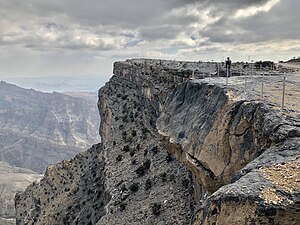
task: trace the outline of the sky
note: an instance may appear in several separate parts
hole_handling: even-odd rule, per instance
[[[146,0],[53,0],[49,1],[41,0],[0,0],[0,78],[53,77],[65,76],[72,77],[99,76],[104,81],[112,75],[112,62],[132,58],[154,58],[199,61],[220,61],[229,56],[235,61],[260,60],[286,60],[290,58],[300,56],[300,31],[299,26],[300,16],[299,12],[300,0]]]

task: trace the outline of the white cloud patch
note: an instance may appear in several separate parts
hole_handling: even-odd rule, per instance
[[[235,19],[240,18],[253,16],[259,13],[264,12],[269,12],[274,6],[278,4],[281,0],[270,0],[265,3],[266,4],[255,6],[251,6],[244,9],[239,9],[234,16]]]

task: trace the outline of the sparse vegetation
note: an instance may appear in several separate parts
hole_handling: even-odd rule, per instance
[[[129,188],[131,190],[129,191],[136,192],[139,190],[139,183],[135,182],[136,183],[131,184]]]
[[[130,155],[132,158],[135,154],[135,149],[131,149],[130,151]]]
[[[130,151],[130,146],[128,145],[126,145],[123,147],[123,151],[128,152]]]
[[[123,157],[120,153],[116,158],[116,159],[118,162],[122,161]]]
[[[158,146],[154,146],[151,150],[153,154],[157,154],[158,152]]]
[[[135,130],[132,130],[131,133],[132,137],[135,137],[137,134]]]
[[[189,184],[189,180],[186,178],[182,180],[182,186],[186,188],[188,188]]]
[[[148,178],[145,183],[145,190],[149,190],[152,186],[152,182],[150,178]]]
[[[167,162],[170,162],[174,160],[171,154],[169,152],[166,157]]]
[[[148,169],[150,168],[151,162],[148,158],[142,165],[137,168],[136,172],[138,175],[139,176],[143,176]]]
[[[163,182],[165,182],[167,179],[167,174],[168,173],[164,172],[159,175]]]
[[[152,214],[156,216],[160,215],[161,211],[161,203],[154,203],[151,207]]]
[[[120,207],[120,211],[124,211],[126,208],[126,204],[127,203],[121,202],[119,206]]]

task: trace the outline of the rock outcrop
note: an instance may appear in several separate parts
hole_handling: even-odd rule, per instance
[[[28,185],[29,185],[34,181],[42,177],[42,176],[30,170],[21,168],[14,167],[5,162],[0,161],[0,225],[10,225],[15,224],[15,219],[14,198],[15,194],[20,191],[24,191]]]
[[[199,63],[141,59],[114,63],[114,77],[99,91],[99,107],[101,118],[100,133],[103,143],[89,150],[86,157],[78,157],[49,168],[40,183],[31,185],[27,190],[16,197],[17,224],[165,224],[223,225],[228,224],[252,225],[257,224],[299,224],[300,185],[299,181],[300,167],[300,116],[292,116],[287,112],[275,111],[272,106],[246,95],[237,87],[229,87],[211,84],[205,80],[189,80],[200,66]],[[102,193],[90,202],[91,193]],[[93,207],[94,200],[99,204],[96,212]],[[72,185],[72,190],[62,191]],[[79,165],[86,165],[82,172]],[[82,187],[91,191],[81,191]],[[72,206],[79,204],[77,209]]]

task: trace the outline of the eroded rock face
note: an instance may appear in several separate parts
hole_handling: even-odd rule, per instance
[[[48,165],[57,163],[64,159],[69,159],[80,152],[87,149],[90,145],[99,141],[97,134],[99,119],[97,115],[97,110],[96,103],[89,100],[85,100],[58,93],[44,93],[29,89],[24,89],[4,82],[0,82],[0,159],[9,163],[14,166],[18,167],[27,168],[39,173],[43,173]]]
[[[181,224],[213,225],[234,224],[299,224],[299,157],[300,119],[274,110],[269,106],[250,98],[245,98],[238,89],[229,88],[198,81],[187,81],[197,63],[181,63],[159,60],[129,60],[114,64],[114,76],[99,92],[99,106],[102,122],[100,128],[103,145],[101,152],[93,149],[88,152],[102,159],[102,166],[98,167],[91,156],[83,162],[91,164],[89,170],[101,171],[101,192],[106,194],[100,197],[103,204],[98,217],[91,220],[85,219],[88,211],[76,211],[66,208],[65,204],[57,205],[65,198],[68,206],[79,199],[58,195],[45,201],[44,213],[33,201],[33,196],[43,196],[42,189],[46,187],[50,177],[60,177],[61,181],[66,181],[62,188],[72,182],[71,178],[59,176],[61,165],[52,167],[38,186],[32,186],[16,198],[18,224],[30,224],[32,219],[36,218],[35,224],[46,224],[50,221],[55,224],[52,216],[63,208],[64,214],[59,216],[59,222],[66,220],[71,224],[81,221],[91,224]],[[82,159],[75,159],[76,163],[65,163],[65,172],[72,171],[73,176],[79,172],[78,165]],[[83,185],[80,180],[90,180],[92,176],[88,172],[75,181],[74,188]],[[89,199],[88,193],[80,192],[81,199]],[[68,215],[79,215],[80,221]],[[99,187],[92,187],[92,191],[98,191]]]
[[[43,179],[39,182],[35,182],[27,188],[25,192],[17,194],[15,199],[17,224],[30,224],[34,225],[39,224],[95,224],[104,213],[104,207],[109,197],[105,192],[104,183],[104,169],[105,163],[103,159],[103,153],[102,146],[99,144],[94,146],[86,152],[81,153],[71,160],[66,160],[54,166],[48,167]]]
[[[26,187],[36,180],[42,177],[42,176],[28,169],[18,168],[19,167],[14,167],[5,162],[0,161],[0,224],[2,225],[11,224],[15,224],[15,219],[14,198],[15,194],[20,191],[24,191]]]
[[[26,191],[16,197],[17,219],[18,224],[142,224],[192,224],[195,206],[194,202],[192,180],[190,172],[163,148],[163,144],[155,126],[164,97],[174,86],[174,82],[166,82],[166,86],[159,86],[159,81],[156,80],[159,74],[152,76],[152,72],[144,76],[143,69],[134,62],[120,62],[120,66],[137,68],[137,73],[118,73],[118,62],[115,66],[115,75],[99,92],[99,104],[101,119],[100,134],[103,141],[103,149],[98,153],[94,148],[87,153],[99,156],[103,159],[103,167],[96,165],[92,156],[87,159],[78,158],[50,167],[41,182],[28,187]],[[97,218],[89,211],[81,211],[72,206],[78,204],[80,209],[85,206],[92,210],[93,202],[81,202],[88,200],[90,195],[86,191],[74,192],[88,185],[85,183],[94,177],[86,171],[81,176],[79,164],[89,164],[89,169],[98,173],[100,169],[103,173],[99,178],[104,187],[104,191],[96,185],[89,188],[92,194],[100,189],[105,195],[100,197],[103,206]],[[64,193],[61,189],[69,188],[70,183],[74,187]],[[178,75],[169,75],[173,79]],[[154,99],[163,99],[157,103]]]
[[[158,128],[163,135],[171,139],[172,142],[180,144],[184,153],[181,157],[181,161],[186,161],[186,164],[194,170],[205,189],[211,194],[223,185],[230,182],[234,174],[270,146],[271,142],[269,129],[263,126],[267,125],[265,121],[265,115],[268,111],[263,104],[254,101],[236,100],[222,87],[203,83],[195,83],[189,82],[178,86],[168,99],[157,123]],[[237,97],[238,93],[235,91],[230,94]]]
[[[288,140],[281,144],[271,147],[241,170],[237,175],[233,183],[222,187],[208,198],[199,213],[195,224],[228,224],[233,223],[249,225],[254,224],[299,224],[300,218],[299,214],[300,204],[299,180],[300,176],[299,145],[300,138]]]

